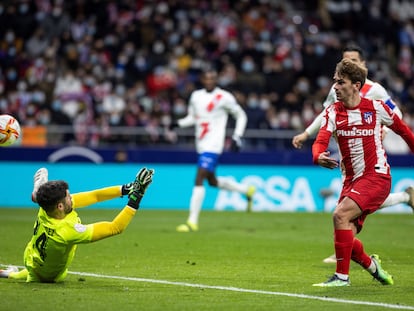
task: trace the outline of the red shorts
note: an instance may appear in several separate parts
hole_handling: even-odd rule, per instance
[[[378,210],[389,194],[391,189],[391,176],[380,174],[371,174],[360,177],[354,181],[345,181],[340,197],[339,202],[341,202],[344,197],[349,197],[357,203],[362,212],[360,216],[354,220],[358,233],[362,230],[365,219],[367,215],[373,213]]]

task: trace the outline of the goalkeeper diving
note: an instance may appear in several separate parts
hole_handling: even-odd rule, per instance
[[[107,187],[79,193],[70,194],[67,182],[60,180],[48,181],[48,172],[46,168],[41,168],[34,174],[34,187],[31,200],[40,206],[34,226],[33,235],[24,252],[24,269],[20,270],[14,266],[10,266],[0,271],[0,277],[12,279],[21,279],[31,282],[53,283],[62,281],[66,278],[69,267],[75,255],[77,245],[95,242],[122,233],[130,223],[140,206],[141,200],[152,181],[154,170],[143,168],[137,173],[135,181],[127,184]],[[112,221],[105,221],[88,224],[82,224],[76,209],[119,197],[128,195],[128,201],[125,206]]]

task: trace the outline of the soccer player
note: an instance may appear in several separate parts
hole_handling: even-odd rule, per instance
[[[326,109],[318,135],[312,147],[313,163],[331,169],[339,166],[337,160],[331,157],[327,149],[331,136],[335,136],[341,156],[340,164],[344,179],[343,186],[338,203],[333,214],[334,232],[334,244],[337,261],[335,274],[325,282],[314,284],[314,286],[330,287],[350,285],[349,272],[351,259],[359,264],[369,272],[373,277],[384,285],[393,285],[393,278],[381,267],[379,255],[366,255],[362,242],[356,236],[362,229],[367,216],[377,211],[390,192],[391,186],[390,168],[382,142],[382,126],[387,126],[403,138],[414,153],[414,135],[404,121],[381,100],[372,100],[361,97],[360,91],[365,82],[367,74],[366,67],[346,58],[337,64],[334,76],[334,85],[337,101]]]
[[[378,83],[368,79],[366,79],[365,83],[360,91],[360,96],[370,99],[375,99],[384,101],[389,107],[392,110],[400,117],[403,115],[398,107],[393,101],[383,86]],[[326,109],[336,101],[334,86],[332,86],[328,95],[323,104],[324,109],[305,130],[305,131],[293,137],[292,143],[295,148],[301,148],[304,142],[310,137],[316,134],[320,127],[322,119]],[[410,186],[402,192],[394,193],[390,193],[389,195],[383,203],[380,208],[384,208],[402,203],[407,203],[414,211],[414,187]],[[353,45],[349,45],[343,51],[343,58],[347,58],[352,60],[365,67],[366,65],[364,55],[362,50],[360,47]],[[325,263],[336,263],[336,259],[334,255],[332,255],[322,260]],[[384,127],[384,132],[386,132],[388,128]]]
[[[34,176],[34,190],[32,194],[32,200],[36,201],[40,206],[32,237],[26,247],[24,254],[24,261],[25,269],[18,271],[17,267],[11,266],[4,270],[0,270],[0,277],[14,279],[23,279],[27,282],[39,282],[50,283],[61,282],[66,278],[69,267],[75,255],[77,245],[94,242],[122,233],[133,218],[139,208],[141,200],[147,188],[152,181],[154,170],[143,168],[137,173],[134,183],[108,187],[85,192],[70,194],[67,183],[62,180],[48,181],[48,171],[44,168],[40,168]],[[89,224],[82,224],[75,209],[83,207],[99,202],[122,196],[128,195],[128,203],[111,222],[100,222]]]
[[[209,69],[203,72],[201,77],[201,81],[204,88],[194,91],[191,95],[189,101],[188,113],[185,117],[177,121],[178,127],[184,127],[195,126],[195,138],[196,150],[198,154],[198,160],[196,178],[191,197],[189,215],[186,223],[180,225],[175,229],[179,232],[189,232],[198,230],[199,215],[201,211],[202,205],[205,195],[204,180],[211,186],[231,191],[236,191],[245,195],[248,202],[247,210],[251,210],[252,199],[255,192],[255,187],[242,184],[220,177],[216,177],[215,172],[218,163],[218,159],[224,148],[228,116],[230,115],[236,120],[234,132],[232,136],[232,151],[238,151],[241,147],[241,138],[244,133],[247,121],[247,117],[244,111],[231,93],[217,86],[217,71]]]

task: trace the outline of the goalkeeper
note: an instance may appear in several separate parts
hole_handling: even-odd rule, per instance
[[[38,282],[51,283],[63,281],[67,275],[68,269],[74,257],[77,245],[95,242],[111,236],[117,235],[123,232],[139,209],[140,202],[147,188],[152,181],[154,170],[143,168],[137,173],[135,181],[128,184],[103,188],[85,192],[70,194],[67,182],[60,180],[48,181],[48,171],[44,168],[40,168],[34,176],[34,188],[31,200],[38,203],[40,207],[34,227],[34,233],[24,252],[24,261],[25,269],[18,271],[17,267],[11,266],[4,270],[0,270],[0,277],[14,279],[24,279],[28,282]],[[82,224],[75,209],[118,197],[124,195],[128,195],[128,203],[111,222],[99,222],[91,224]]]

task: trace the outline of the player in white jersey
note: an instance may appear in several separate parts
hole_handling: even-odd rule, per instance
[[[402,114],[400,109],[394,102],[383,86],[378,83],[368,79],[366,79],[365,83],[360,91],[360,96],[365,98],[381,100],[401,118]],[[305,130],[305,131],[293,137],[292,143],[294,147],[299,149],[308,138],[315,135],[320,129],[322,119],[326,109],[328,107],[337,101],[333,84],[329,93],[323,104],[324,109]],[[380,208],[384,208],[402,203],[407,203],[414,211],[414,187],[410,186],[404,192],[390,193],[389,195],[383,203]],[[348,58],[366,67],[362,49],[357,46],[347,46],[343,51],[343,58]],[[322,261],[326,263],[336,263],[335,255],[331,255]],[[383,132],[387,132],[387,128],[385,127]]]
[[[186,223],[180,225],[175,229],[179,232],[189,232],[198,230],[199,215],[201,211],[202,205],[205,195],[204,180],[211,186],[231,191],[236,191],[246,195],[248,202],[248,211],[251,207],[252,199],[256,187],[242,184],[220,177],[216,177],[215,172],[219,156],[223,152],[226,134],[226,127],[229,114],[236,120],[234,132],[232,136],[232,151],[238,151],[241,146],[241,138],[244,133],[247,121],[247,117],[244,111],[231,93],[217,86],[217,72],[213,70],[203,72],[201,79],[204,88],[194,91],[190,96],[187,116],[178,120],[177,123],[179,127],[184,127],[195,126],[195,140],[196,150],[199,156],[198,161],[198,165],[195,183],[192,192],[189,215]]]

